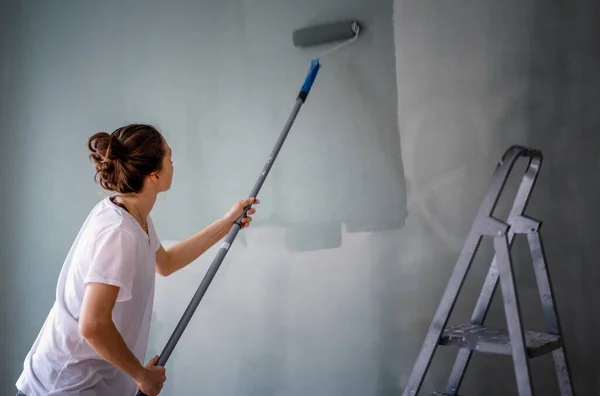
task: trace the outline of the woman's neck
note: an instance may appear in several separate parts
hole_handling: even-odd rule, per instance
[[[125,205],[131,214],[135,217],[141,217],[139,220],[145,225],[148,217],[156,201],[157,194],[150,193],[146,193],[142,192],[137,194],[119,194],[116,196],[116,200],[121,203]]]

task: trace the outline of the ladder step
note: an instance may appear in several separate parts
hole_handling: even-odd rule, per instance
[[[448,326],[444,331],[439,345],[454,346],[471,349],[479,352],[512,355],[510,338],[507,329],[502,329],[490,328],[485,326],[472,324],[459,324],[461,325]],[[532,358],[540,356],[562,347],[562,340],[560,336],[544,333],[529,331],[524,331],[525,340],[528,358]]]

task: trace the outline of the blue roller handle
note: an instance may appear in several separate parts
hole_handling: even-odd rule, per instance
[[[165,346],[158,359],[157,366],[164,366],[169,358],[184,331],[223,261],[241,228],[241,221],[247,214],[252,205],[248,205],[244,210],[243,213],[234,223],[230,231],[224,240],[204,277]],[[320,65],[318,59],[311,61],[311,65],[293,108],[275,144],[273,149],[266,162],[263,169],[249,195],[250,198],[256,198],[290,130],[301,107],[305,101],[311,89],[317,75]],[[135,396],[146,396],[139,388]]]
[[[304,102],[310,91],[318,73],[320,66],[319,60],[314,58],[311,62],[311,65],[299,94],[299,99],[300,97]]]

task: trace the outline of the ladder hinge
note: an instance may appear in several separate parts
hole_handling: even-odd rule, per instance
[[[496,237],[506,235],[507,231],[508,233],[509,226],[508,224],[493,217],[489,216],[490,217],[483,218],[479,225],[479,232],[483,235],[491,236]]]
[[[516,216],[514,223],[513,228],[514,233],[519,234],[529,234],[538,232],[541,225],[541,222],[531,218],[524,215]]]

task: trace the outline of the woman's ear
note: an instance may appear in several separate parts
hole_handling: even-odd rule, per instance
[[[160,178],[158,172],[154,172],[149,175],[150,179],[154,184],[158,184]]]

